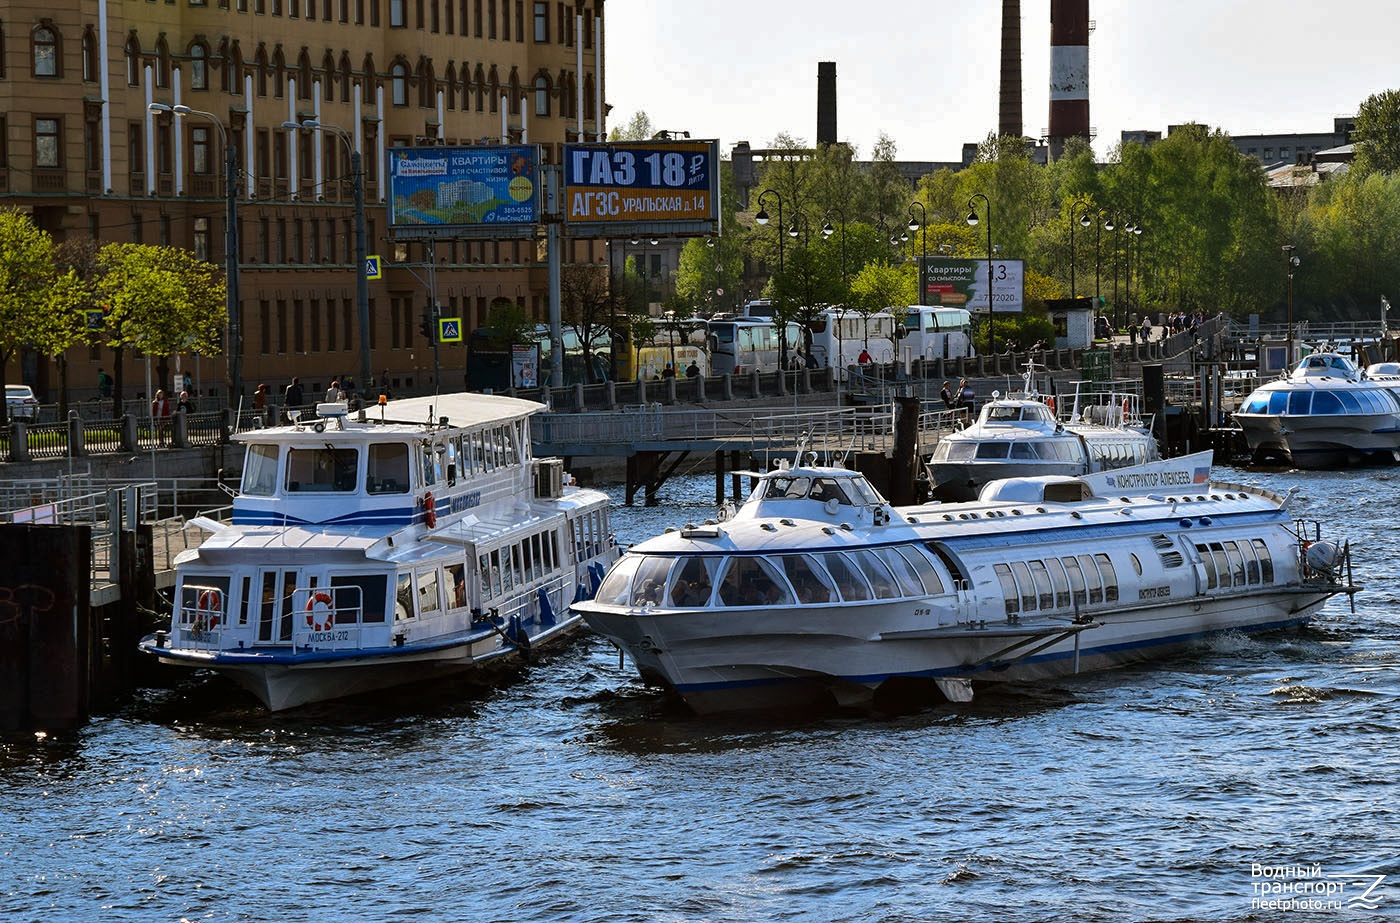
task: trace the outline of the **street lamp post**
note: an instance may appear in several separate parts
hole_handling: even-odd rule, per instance
[[[1285,262],[1287,284],[1286,294],[1287,355],[1286,366],[1292,368],[1294,354],[1293,313],[1293,284],[1294,272],[1300,264],[1300,260],[1294,253],[1296,246],[1289,244],[1282,246]]]
[[[224,149],[226,215],[225,238],[226,318],[228,330],[228,354],[227,385],[229,406],[235,406],[242,394],[242,361],[241,314],[239,280],[239,242],[236,207],[238,188],[237,151],[230,134],[219,117],[213,113],[178,104],[173,106],[154,102],[147,105],[150,111],[172,113],[175,117],[195,116],[211,122],[217,127]]]
[[[764,200],[771,195],[776,200],[777,206],[778,227],[779,271],[780,275],[784,270],[784,229],[782,203],[781,195],[775,190],[765,188],[758,197],[759,211],[755,216],[756,223],[766,226],[770,222],[770,217],[764,207]]]
[[[350,158],[354,208],[358,322],[360,329],[360,376],[359,387],[363,393],[372,378],[370,347],[370,322],[366,257],[367,257],[364,196],[364,178],[362,156],[355,146],[352,135],[344,128],[309,119],[300,122],[286,121],[281,127],[291,130],[302,129],[327,133],[337,137],[345,146]]]
[[[916,200],[910,204],[908,228],[911,233],[921,232],[921,256],[917,275],[919,287],[919,304],[922,306],[926,304],[926,290],[927,286],[924,276],[926,269],[927,251],[926,208],[922,202]],[[914,210],[916,206],[919,211],[919,218],[915,219]]]
[[[974,227],[980,222],[974,202],[980,198],[984,204],[986,216],[987,244],[989,343],[989,351],[995,358],[996,352],[995,329],[994,321],[993,260],[991,214],[990,201],[985,195],[979,192],[972,195],[968,203],[970,211],[966,219],[967,224]]]
[[[1388,320],[1387,316],[1391,306],[1386,297],[1387,296],[1380,295],[1381,312],[1381,333],[1380,356],[1383,361],[1388,358],[1389,348]]]

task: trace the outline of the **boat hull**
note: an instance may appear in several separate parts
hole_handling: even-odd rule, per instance
[[[535,651],[563,643],[584,625],[580,616],[572,615],[529,634],[529,644],[506,643],[496,632],[478,633],[460,640],[419,647],[408,646],[361,652],[352,657],[328,657],[300,654],[287,647],[245,652],[197,652],[163,647],[157,634],[143,639],[139,646],[164,664],[207,668],[224,676],[259,700],[266,709],[275,712],[397,687],[461,677],[475,673],[486,674],[521,664]]]
[[[721,612],[717,618],[694,612],[627,614],[584,606],[584,616],[591,626],[627,649],[644,678],[672,690],[696,713],[709,714],[840,704],[858,706],[876,704],[882,692],[918,680],[931,687],[937,681],[979,684],[1043,680],[1166,657],[1221,633],[1255,634],[1305,625],[1332,593],[1282,590],[1096,613],[1093,622],[1077,631],[1072,621],[1040,619],[988,628],[989,623],[943,626],[910,624],[907,605],[865,606],[857,614],[848,607],[804,608],[794,611]]]
[[[1235,419],[1243,431],[1253,458],[1256,462],[1279,460],[1304,469],[1325,469],[1374,461],[1395,461],[1400,453],[1400,430],[1395,429],[1395,418],[1388,414],[1344,415],[1291,415],[1236,414]]]

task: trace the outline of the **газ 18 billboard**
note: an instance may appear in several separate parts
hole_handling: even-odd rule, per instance
[[[486,224],[498,232],[501,225],[534,226],[539,220],[539,148],[533,145],[509,146],[392,148],[389,153],[390,226],[398,236],[413,236],[417,231],[429,236],[450,229],[457,231]]]
[[[986,313],[988,309],[988,260],[931,258],[921,258],[921,283],[926,293],[925,303],[929,305],[959,307],[978,313]],[[992,277],[991,291],[997,313],[1019,313],[1023,311],[1024,295],[1024,264],[1022,260],[1005,260],[993,259],[991,263]]]
[[[714,141],[657,141],[565,145],[563,168],[563,218],[576,236],[587,236],[590,231],[603,236],[625,236],[629,234],[709,234],[718,232],[718,144]]]

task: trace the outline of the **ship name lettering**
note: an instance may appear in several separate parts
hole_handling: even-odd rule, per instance
[[[1171,588],[1168,584],[1167,586],[1147,587],[1139,589],[1139,599],[1142,600],[1162,598],[1169,598],[1171,595]]]

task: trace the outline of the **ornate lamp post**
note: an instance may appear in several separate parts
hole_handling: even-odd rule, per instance
[[[1281,246],[1285,259],[1286,277],[1287,281],[1286,296],[1287,355],[1286,362],[1287,367],[1292,367],[1294,353],[1293,312],[1293,281],[1295,270],[1300,264],[1300,260],[1294,253],[1296,246],[1289,244]]]
[[[926,271],[927,250],[926,211],[924,204],[916,200],[910,204],[908,229],[910,233],[924,232],[920,236],[921,246],[921,256],[917,275],[919,287],[919,304],[922,306],[926,304],[926,291],[927,285],[924,275]],[[919,218],[915,219],[914,210],[917,206],[919,213]]]
[[[975,207],[975,200],[981,199],[984,204],[986,219],[987,241],[988,297],[989,337],[989,352],[995,357],[996,348],[994,318],[993,265],[992,232],[990,201],[985,195],[979,192],[972,195],[968,203],[970,211],[966,219],[967,225],[976,227],[980,220]]]
[[[367,389],[372,378],[370,347],[370,324],[366,254],[366,230],[364,196],[364,176],[361,152],[356,149],[352,133],[341,127],[308,119],[299,122],[289,121],[282,123],[284,128],[317,131],[333,135],[344,144],[350,159],[354,208],[358,322],[360,338],[359,348],[360,368],[359,389]],[[434,331],[434,344],[437,339]]]
[[[239,281],[239,250],[236,205],[238,189],[237,151],[230,134],[219,117],[212,113],[180,104],[172,106],[154,102],[147,105],[150,111],[172,113],[175,117],[195,116],[211,122],[217,127],[224,149],[225,193],[226,202],[225,253],[226,287],[226,312],[228,331],[228,405],[235,407],[242,392],[242,360],[241,314]]]
[[[759,194],[758,202],[760,210],[755,216],[756,223],[767,226],[771,218],[764,207],[764,200],[771,195],[777,203],[777,213],[779,229],[778,237],[779,259],[779,273],[784,272],[784,227],[781,196],[776,190],[766,189]]]

